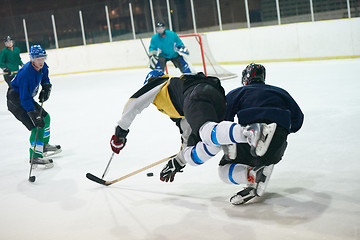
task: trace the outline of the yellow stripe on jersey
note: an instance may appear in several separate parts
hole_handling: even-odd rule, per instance
[[[155,98],[153,102],[153,103],[157,108],[159,111],[167,115],[172,118],[184,118],[184,116],[181,116],[176,109],[173,104],[170,97],[168,90],[168,86],[170,83],[171,76],[169,79],[166,84],[162,87],[160,91]]]

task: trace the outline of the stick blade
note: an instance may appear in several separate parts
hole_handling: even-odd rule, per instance
[[[109,183],[104,180],[97,177],[90,173],[87,173],[86,176],[88,179],[95,182],[106,186],[111,185],[111,183]]]

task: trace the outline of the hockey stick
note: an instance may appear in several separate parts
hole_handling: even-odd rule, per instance
[[[95,182],[103,185],[108,186],[115,183],[120,181],[137,174],[143,171],[158,165],[162,163],[167,161],[176,156],[176,154],[175,154],[171,156],[163,159],[151,164],[144,167],[128,174],[117,179],[110,181],[106,181],[97,177],[90,173],[87,173],[86,176],[88,179]]]
[[[11,75],[18,72],[19,71],[12,71],[14,72],[10,72],[10,74],[6,72],[0,73],[0,75]]]
[[[33,162],[35,151],[36,148],[38,135],[39,127],[37,127],[36,132],[34,146],[32,155],[30,164],[30,168],[28,181],[33,182],[35,182],[36,178],[35,176],[31,176],[32,171],[33,167]],[[41,107],[39,115],[41,116],[43,108],[43,101],[41,104]]]
[[[141,37],[140,40],[144,49],[144,50],[146,53],[150,61],[150,56],[146,49],[146,48],[143,42],[142,38]],[[168,73],[167,66],[165,64],[165,71],[167,75]]]
[[[114,152],[113,152],[109,161],[103,174],[101,179],[103,179],[107,172],[110,164],[114,156]]]
[[[149,59],[150,59],[149,53],[148,53],[141,37],[140,40],[145,51]]]

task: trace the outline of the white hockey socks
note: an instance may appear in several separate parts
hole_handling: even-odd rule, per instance
[[[195,146],[190,147],[186,147],[183,151],[184,151],[184,157],[186,162],[193,166],[201,165],[202,164],[214,156],[221,150],[220,146],[213,145],[211,146],[207,145],[202,142],[198,142]]]
[[[248,165],[238,164],[227,164],[223,166],[219,166],[218,171],[220,179],[224,182],[230,184],[234,184],[238,185],[241,184],[250,184],[252,183],[248,181],[248,170],[249,166]]]
[[[228,121],[223,121],[219,123],[213,122],[207,122],[200,128],[199,133],[202,140],[205,144],[210,145],[228,145],[234,143],[247,143],[246,136],[244,136],[243,132],[245,128],[240,125],[240,124]]]

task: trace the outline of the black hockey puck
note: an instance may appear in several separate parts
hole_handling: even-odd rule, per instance
[[[31,182],[35,182],[36,177],[35,176],[31,176],[31,178],[30,176],[28,180]]]
[[[147,176],[150,177],[154,175],[152,172],[147,173]]]

